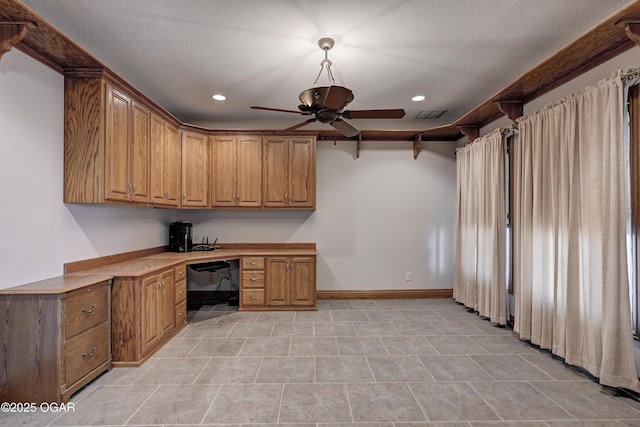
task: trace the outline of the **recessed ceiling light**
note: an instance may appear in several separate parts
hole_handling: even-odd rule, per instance
[[[227,97],[221,94],[215,94],[211,96],[213,97],[212,98],[217,101],[225,101]]]
[[[411,98],[412,101],[417,102],[423,101],[427,98],[423,95],[418,95]]]

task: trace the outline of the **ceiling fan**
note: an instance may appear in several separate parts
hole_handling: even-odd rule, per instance
[[[401,119],[405,114],[403,109],[350,110],[344,109],[354,98],[352,91],[346,87],[336,86],[331,70],[332,63],[328,58],[328,52],[335,44],[335,40],[329,36],[318,39],[318,45],[325,53],[325,57],[321,64],[321,69],[314,83],[314,87],[300,92],[299,99],[301,103],[298,107],[299,111],[257,106],[250,106],[254,109],[299,114],[305,116],[314,116],[309,119],[281,131],[286,132],[292,131],[316,121],[329,124],[341,133],[347,137],[354,137],[359,135],[360,131],[344,119]],[[318,79],[326,68],[330,86],[317,86]]]

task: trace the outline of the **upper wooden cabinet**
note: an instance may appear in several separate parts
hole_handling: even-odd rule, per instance
[[[264,146],[264,163],[263,172],[264,194],[264,207],[315,208],[315,165],[316,141],[314,137],[270,137],[265,137]]]
[[[182,132],[182,190],[181,207],[188,208],[208,208],[209,170],[209,142],[207,136],[198,132],[188,131]]]
[[[216,136],[211,138],[211,207],[260,207],[262,203],[262,139],[257,136]]]
[[[150,203],[155,206],[178,207],[180,195],[181,144],[178,129],[170,125],[162,118],[152,113],[151,120],[151,138],[150,161]]]
[[[149,155],[151,124],[151,114],[149,109],[115,86],[101,78],[87,77],[65,77],[65,161],[64,168],[65,178],[64,203],[94,203],[117,202],[144,204],[149,203]]]

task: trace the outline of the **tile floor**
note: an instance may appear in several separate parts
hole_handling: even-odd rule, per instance
[[[496,426],[549,427],[582,426],[593,427],[640,426],[640,403],[595,383],[589,377],[517,339],[510,330],[495,327],[448,299],[418,300],[319,300],[317,312],[240,313],[225,305],[205,307],[189,314],[190,324],[140,368],[113,368],[72,397],[73,413],[0,414],[1,426],[177,425],[252,425],[286,424],[294,426],[340,427],[351,423],[363,426],[455,426],[478,427]]]

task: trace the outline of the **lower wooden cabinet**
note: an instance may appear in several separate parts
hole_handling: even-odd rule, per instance
[[[174,323],[176,329],[183,327],[187,322],[187,302],[186,298],[187,294],[186,275],[186,266],[175,267],[175,274],[174,315]]]
[[[0,322],[0,395],[0,401],[39,403],[67,402],[72,394],[112,366],[110,332],[111,322],[110,295],[111,287],[109,281],[102,281],[68,292],[58,293],[0,294],[0,312],[3,316]]]
[[[114,280],[112,298],[113,309],[112,336],[113,359],[116,366],[139,366],[168,340],[177,331],[175,320],[176,307],[175,302],[175,269],[171,268],[143,276],[130,278],[118,277]]]
[[[243,257],[241,264],[241,283],[240,310],[293,310],[316,309],[316,256],[268,256],[266,257]]]

